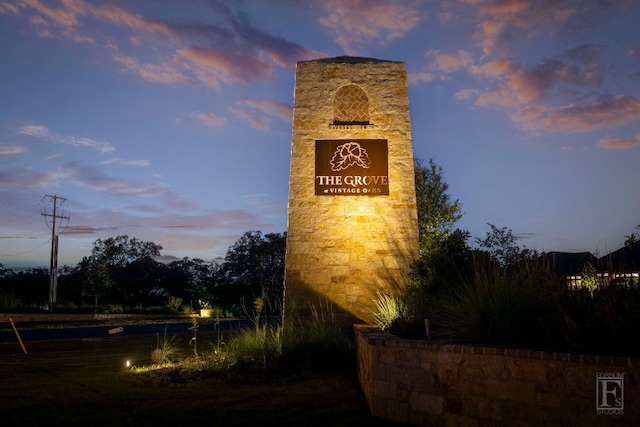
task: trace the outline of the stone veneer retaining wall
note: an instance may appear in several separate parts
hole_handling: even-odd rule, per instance
[[[484,346],[432,343],[426,341],[401,339],[367,325],[355,325],[355,331],[358,357],[359,380],[373,416],[413,425],[452,426],[640,426],[640,358],[587,355]],[[596,415],[596,373],[613,373],[624,373],[624,415]]]

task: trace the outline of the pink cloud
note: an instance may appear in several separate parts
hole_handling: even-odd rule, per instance
[[[415,84],[421,82],[429,82],[433,80],[436,76],[432,73],[422,72],[418,72],[420,73],[407,73],[407,79],[409,84]]]
[[[207,210],[198,214],[163,215],[166,211],[156,206],[129,206],[128,209],[106,209],[94,211],[81,212],[74,214],[74,224],[66,229],[64,234],[90,235],[127,234],[131,229],[135,229],[136,234],[140,239],[154,242],[163,246],[163,253],[187,249],[191,250],[212,250],[222,245],[224,250],[240,236],[240,230],[258,229],[263,227],[255,213],[243,210]],[[146,213],[141,216],[137,216],[136,211]],[[144,228],[140,228],[140,223],[144,223]],[[207,235],[202,232],[217,233]],[[109,223],[109,228],[103,225]]]
[[[470,99],[475,96],[478,96],[481,92],[480,90],[476,89],[463,89],[454,94],[454,97],[459,100],[466,100]]]
[[[478,6],[478,13],[480,20],[476,32],[476,36],[485,54],[490,55],[504,50],[513,40],[524,39],[533,35],[542,28],[563,24],[578,13],[574,7],[564,6],[555,2],[536,2],[532,0],[502,0],[504,1],[484,3],[473,2],[473,5]]]
[[[113,58],[118,62],[124,65],[130,70],[138,73],[146,80],[158,83],[166,83],[185,82],[189,80],[180,70],[176,64],[172,63],[157,64],[141,63],[137,58],[129,56],[121,56],[115,55]]]
[[[30,24],[34,25],[35,26],[48,26],[50,25],[48,21],[43,17],[38,15],[34,16],[32,16],[29,20]]]
[[[171,27],[165,24],[145,18],[139,15],[132,14],[121,8],[110,6],[93,7],[92,12],[96,17],[110,21],[115,24],[124,25],[136,30],[151,33],[162,33],[168,35],[174,35],[174,31],[172,31]]]
[[[503,58],[496,60],[490,61],[480,65],[475,65],[470,68],[470,73],[475,76],[494,77],[498,77],[507,74],[511,74],[518,70],[519,66],[512,60],[508,58]]]
[[[238,50],[229,50],[212,48],[196,47],[189,47],[178,51],[179,55],[190,62],[195,69],[199,79],[206,84],[216,87],[220,81],[241,81],[248,82],[257,79],[266,79],[272,76],[273,68],[272,64],[255,55]]]
[[[381,41],[386,42],[403,36],[416,26],[420,21],[419,13],[407,5],[396,2],[391,2],[375,0],[331,0],[322,2],[322,6],[327,15],[319,19],[320,24],[334,34],[336,42],[349,54],[355,54],[354,46],[373,41]]]
[[[46,189],[55,188],[61,186],[64,181],[75,176],[78,169],[71,167],[62,167],[48,171],[34,172],[24,168],[16,170],[8,170],[4,172],[0,172],[0,184],[5,188],[16,188],[21,190],[30,189]]]
[[[105,165],[116,164],[120,164],[130,166],[143,167],[147,167],[151,165],[150,161],[144,159],[132,160],[125,160],[117,157],[102,162],[99,164]]]
[[[493,15],[508,15],[513,16],[530,8],[532,3],[528,0],[511,0],[509,1],[495,2],[481,7],[482,14]]]
[[[220,127],[226,124],[227,121],[225,117],[219,116],[213,113],[196,112],[191,115],[208,126],[215,127]]]
[[[485,106],[495,105],[506,106],[512,106],[530,104],[538,101],[550,95],[554,89],[574,86],[578,87],[599,86],[602,82],[603,64],[594,57],[595,49],[589,46],[584,46],[565,53],[561,58],[554,58],[539,62],[531,66],[524,65],[507,58],[491,61],[484,64],[470,67],[470,72],[473,76],[494,78],[496,82],[496,89],[485,92],[479,99],[478,105]]]
[[[598,146],[605,149],[626,149],[638,147],[640,146],[640,134],[636,135],[635,139],[624,139],[620,138],[608,137],[603,138],[598,141]]]
[[[12,155],[21,154],[27,151],[27,150],[24,146],[14,145],[8,145],[0,143],[0,156],[5,155]]]
[[[22,4],[23,4],[32,8],[50,20],[63,27],[75,27],[78,23],[77,15],[84,15],[87,11],[87,7],[83,1],[65,0],[62,1],[62,7],[58,9],[50,7],[39,0],[22,0]]]
[[[237,105],[257,110],[267,115],[279,117],[283,120],[291,122],[293,110],[291,106],[286,104],[273,101],[266,99],[243,98],[237,102]]]
[[[445,73],[451,73],[457,71],[458,69],[467,67],[473,64],[473,57],[471,53],[465,50],[459,50],[452,54],[446,54],[436,50],[430,50],[426,55],[433,58],[433,62],[432,67]]]
[[[309,51],[297,44],[280,37],[272,35],[236,18],[228,8],[218,4],[218,12],[223,15],[233,31],[205,24],[195,23],[187,26],[181,25],[171,25],[143,18],[116,7],[104,7],[96,10],[96,15],[107,19],[116,24],[128,26],[141,34],[150,33],[162,33],[168,35],[177,47],[176,52],[183,58],[193,63],[202,82],[215,87],[221,81],[246,81],[271,77],[273,63],[284,68],[293,68],[298,60],[319,56],[318,52]],[[217,73],[208,72],[202,68],[215,68]],[[140,38],[136,37],[134,42],[138,45],[142,44]],[[262,73],[254,70],[262,70]]]
[[[475,36],[485,55],[503,54],[507,52],[511,44],[516,41],[525,40],[550,32],[556,32],[575,22],[582,24],[586,21],[599,20],[604,16],[618,10],[622,10],[634,4],[634,1],[596,2],[588,0],[567,0],[547,1],[525,0],[507,0],[479,1],[461,0],[477,11],[478,21],[476,28]]]
[[[259,116],[256,112],[252,110],[242,109],[238,109],[230,108],[230,110],[238,116],[247,121],[250,125],[256,129],[261,130],[268,130],[270,122],[266,117]]]
[[[561,83],[576,84],[581,85],[589,82],[591,76],[584,76],[578,66],[561,62],[556,60],[549,60],[536,64],[531,67],[522,67],[508,79],[507,85],[513,92],[516,98],[523,104],[530,103],[538,100],[550,89],[556,84]]]
[[[12,13],[17,15],[19,11],[18,12],[18,7],[10,3],[0,3],[0,13]]]
[[[19,13],[23,10],[28,11],[31,21],[37,23],[39,37],[63,37],[82,43],[96,45],[95,40],[103,38],[104,34],[92,34],[104,26],[91,25],[90,18],[130,30],[130,34],[123,34],[123,38],[140,53],[117,54],[120,50],[117,39],[109,36],[109,42],[105,45],[110,52],[116,52],[112,58],[147,80],[160,83],[188,82],[199,81],[208,86],[217,87],[222,83],[237,81],[245,82],[272,78],[274,66],[293,69],[297,61],[322,56],[322,53],[306,49],[299,44],[271,34],[248,22],[245,15],[235,13],[226,5],[222,3],[211,4],[224,23],[219,26],[191,21],[188,25],[180,23],[169,23],[136,14],[123,7],[108,5],[97,6],[82,0],[63,0],[55,7],[42,0],[23,0],[19,7],[2,3],[1,13]],[[154,64],[145,58],[152,52],[158,59]]]
[[[494,52],[499,42],[506,38],[503,34],[508,24],[502,20],[494,19],[487,19],[487,20],[480,22],[477,27],[476,38],[480,40],[479,42],[482,47],[484,53],[488,55]]]
[[[139,197],[157,197],[165,194],[170,190],[166,187],[161,185],[143,185],[127,182],[116,178],[98,177],[94,177],[86,176],[84,180],[77,183],[82,187],[88,188],[95,191],[108,193],[112,194],[131,195]]]
[[[520,125],[524,130],[536,132],[582,132],[602,128],[618,126],[640,119],[640,101],[632,96],[624,95],[613,96],[587,105],[569,105],[557,107],[537,106],[527,107],[519,110],[511,116],[512,120]]]
[[[481,94],[476,101],[476,105],[483,107],[497,106],[504,107],[516,107],[520,104],[517,98],[511,90],[503,89],[493,91],[488,91]]]
[[[93,148],[102,153],[112,152],[116,149],[109,143],[104,142],[85,137],[79,137],[67,135],[60,135],[41,125],[25,124],[18,129],[17,133],[41,139],[46,141],[68,145],[78,147],[88,147]]]

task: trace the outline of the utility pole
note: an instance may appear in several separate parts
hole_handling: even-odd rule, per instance
[[[57,277],[58,241],[58,237],[63,220],[66,220],[65,229],[69,222],[70,216],[63,211],[62,214],[58,213],[58,207],[62,208],[67,199],[53,195],[45,195],[43,199],[48,198],[51,202],[53,206],[52,213],[48,213],[45,207],[41,215],[43,215],[52,232],[51,243],[50,273],[49,290],[49,310],[53,309],[53,306],[57,299]],[[56,223],[57,218],[61,222]]]

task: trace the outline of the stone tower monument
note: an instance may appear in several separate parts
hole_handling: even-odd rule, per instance
[[[294,100],[285,274],[285,322],[309,313],[310,306],[330,303],[343,320],[370,322],[378,293],[395,294],[407,285],[410,264],[418,257],[418,234],[411,127],[405,63],[352,57],[338,57],[297,63]]]

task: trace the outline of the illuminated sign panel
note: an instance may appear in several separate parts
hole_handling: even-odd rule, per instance
[[[389,194],[388,177],[388,151],[387,140],[381,139],[350,139],[346,140],[316,140],[315,155],[315,195],[376,196]]]

